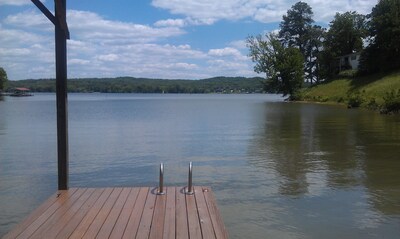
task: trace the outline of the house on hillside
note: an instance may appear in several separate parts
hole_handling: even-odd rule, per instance
[[[359,52],[357,53],[353,53],[341,56],[337,58],[338,60],[338,70],[339,72],[345,70],[357,70],[359,65],[359,61],[361,53]]]

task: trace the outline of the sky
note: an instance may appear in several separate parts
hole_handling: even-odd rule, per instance
[[[71,37],[67,42],[68,66],[68,78],[105,77],[127,76],[168,79],[201,79],[218,76],[243,76],[247,77],[258,76],[253,70],[254,65],[249,58],[245,40],[250,35],[264,34],[278,29],[283,16],[297,1],[291,0],[121,0],[67,0],[67,21]],[[55,78],[54,26],[33,4],[30,0],[0,0],[0,66],[6,70],[9,80]],[[336,12],[356,11],[363,14],[369,14],[378,0],[303,0],[312,7],[316,24],[326,27],[333,18]],[[42,0],[43,4],[53,12],[54,0]]]

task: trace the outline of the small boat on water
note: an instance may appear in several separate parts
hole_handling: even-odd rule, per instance
[[[16,88],[12,91],[14,92],[10,94],[10,96],[17,97],[33,96],[33,94],[31,93],[29,88],[25,88],[19,87],[21,88]]]

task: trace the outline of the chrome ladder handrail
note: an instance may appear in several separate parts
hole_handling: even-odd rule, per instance
[[[188,185],[186,194],[191,195],[193,195],[194,194],[192,182],[192,176],[193,166],[191,161],[189,164],[188,182]]]
[[[159,177],[159,187],[157,193],[159,195],[163,195],[165,194],[164,189],[164,164],[162,163],[160,164]]]

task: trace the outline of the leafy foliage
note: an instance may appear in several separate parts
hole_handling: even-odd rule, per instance
[[[263,90],[262,78],[256,77],[252,78],[238,77],[218,77],[200,80],[173,80],[153,79],[126,77],[120,77],[116,78],[99,78],[69,79],[68,82],[68,92],[91,92],[114,93],[247,93],[262,92]],[[9,84],[9,88],[22,87],[27,87],[36,92],[55,92],[55,79],[41,79],[39,80],[32,80],[10,81]]]
[[[364,102],[364,98],[363,94],[362,94],[358,91],[354,92],[353,92],[349,95],[347,105],[348,108],[356,108],[360,107],[363,102]]]
[[[396,0],[380,0],[377,5],[373,8],[371,13],[369,16],[369,31],[370,43],[361,56],[360,63],[360,72],[363,74],[367,74],[382,71],[386,71],[400,68],[400,1]]]
[[[0,68],[0,91],[4,90],[6,82],[8,81],[8,79],[6,71],[1,67]]]
[[[311,7],[306,3],[300,1],[295,4],[287,11],[287,15],[283,15],[283,20],[280,25],[281,29],[279,33],[279,37],[282,38],[285,45],[291,47],[297,47],[303,55],[305,55],[305,51],[307,39],[307,35],[309,30],[311,26],[314,21],[312,18],[313,14]]]
[[[365,16],[353,11],[352,12],[336,13],[334,19],[330,22],[329,29],[325,34],[325,38],[323,44],[323,51],[319,54],[320,72],[320,78],[325,79],[331,79],[335,77],[339,70],[338,57],[356,52],[362,51],[363,47],[363,40],[366,36],[367,30]]]
[[[363,48],[363,39],[366,35],[366,25],[365,16],[354,11],[353,12],[337,13],[336,14],[333,21],[330,22],[329,30],[326,35],[325,46],[336,57],[349,54],[356,52],[360,52]]]
[[[266,73],[266,87],[267,91],[275,91],[283,93],[285,95],[292,95],[300,89],[304,80],[303,67],[304,64],[303,57],[299,49],[292,47],[285,47],[274,33],[272,33],[265,36],[265,40],[261,35],[254,37],[250,36],[247,40],[247,45],[250,51],[249,56],[251,57],[252,61],[256,63],[254,70],[258,73]]]
[[[317,62],[317,56],[321,47],[324,30],[319,26],[313,26],[314,19],[312,19],[313,15],[312,8],[307,3],[299,1],[288,10],[286,15],[283,16],[283,19],[280,25],[279,37],[285,46],[298,48],[303,56],[305,64],[304,69],[305,75],[309,82],[319,81],[319,66]]]
[[[317,82],[315,83],[320,83],[321,79],[323,79],[323,74],[321,71],[321,60],[323,56],[322,53],[323,40],[325,37],[325,29],[319,26],[313,26],[309,28],[306,36],[307,40],[305,47],[305,70],[306,76],[309,80],[310,83]]]
[[[396,91],[394,90],[391,91],[386,93],[387,94],[383,97],[384,101],[383,108],[382,106],[381,112],[384,113],[393,113],[400,112],[400,89]]]

